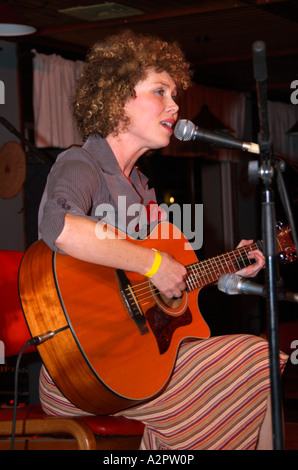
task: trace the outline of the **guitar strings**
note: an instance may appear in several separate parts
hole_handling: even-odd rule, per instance
[[[247,256],[249,251],[260,248],[256,242],[251,245],[240,247],[233,251],[218,256],[212,259],[202,261],[186,266],[187,272],[187,276],[186,280],[187,286],[191,290],[199,287],[200,279],[210,275],[215,274],[215,278],[208,279],[208,282],[204,281],[201,285],[201,287],[213,282],[218,278],[218,271],[215,270],[213,264],[217,269],[219,260],[224,273],[225,272],[223,260],[229,272],[236,271],[244,267],[246,267],[245,262],[252,264],[252,260]],[[145,296],[137,299],[140,303],[152,297],[152,293],[159,293],[158,289],[147,279],[133,287],[134,295]],[[288,228],[285,232],[285,229],[277,234],[277,241],[280,251],[282,251],[283,246],[280,240],[285,236],[283,232],[290,233],[291,229]],[[236,254],[240,256],[244,266],[239,266]],[[243,259],[242,255],[243,251],[246,256],[246,260]],[[128,295],[132,295],[127,287]],[[205,270],[201,271],[201,266],[203,266]],[[232,265],[233,270],[230,269]],[[198,276],[199,273],[201,277]]]
[[[218,276],[218,271],[214,269],[212,265],[210,268],[210,260],[205,260],[205,261],[194,263],[186,267],[188,271],[188,278],[194,275],[194,271],[196,271],[196,277],[195,282],[199,282],[200,280],[197,275],[198,271],[201,275],[201,277],[207,277],[211,274]],[[148,280],[146,280],[134,286],[134,291],[136,293],[140,292],[145,289],[148,285]],[[245,251],[246,256],[248,251],[252,251],[256,245],[251,245],[248,247],[241,247],[236,250],[241,255],[241,251]],[[238,260],[229,259],[229,263],[225,263],[230,272],[231,265],[235,267],[234,261]],[[224,266],[220,259],[225,255],[221,255],[213,259],[220,260],[220,264],[223,269]],[[201,271],[199,264],[203,264],[205,268],[209,268],[209,271],[205,269],[205,271]],[[215,279],[208,279],[208,282],[213,282]],[[242,256],[241,257],[243,264],[245,264],[245,261]],[[249,261],[251,264],[251,260],[247,257],[246,261]],[[217,266],[216,261],[212,262],[218,267]],[[242,267],[238,265],[239,270]],[[202,286],[206,284],[205,280]],[[230,253],[226,254],[230,256]],[[135,289],[136,287],[139,289]]]
[[[201,287],[206,286],[206,279],[203,283],[200,278],[216,274],[214,278],[208,279],[207,284],[215,281],[218,275],[218,271],[213,268],[212,263],[218,268],[216,260],[220,260],[220,265],[223,270],[225,265],[221,261],[224,260],[229,273],[231,271],[231,264],[235,270],[235,263],[237,263],[236,254],[240,255],[242,261],[245,267],[245,261],[242,256],[243,252],[246,256],[246,261],[252,262],[247,256],[247,253],[258,247],[254,244],[244,247],[240,247],[232,252],[227,253],[223,255],[220,255],[212,259],[194,263],[190,265],[186,266],[188,273],[186,283],[190,283],[193,290],[194,289],[200,287],[200,281],[202,282]],[[152,293],[159,293],[158,289],[147,279],[133,286],[134,295],[136,295],[139,302],[143,302],[152,297]],[[132,293],[131,294],[129,287],[123,290],[128,292],[128,296],[134,297]],[[205,271],[201,272],[200,265],[204,265]],[[229,263],[226,262],[226,257],[229,257]],[[198,272],[202,276],[198,278]],[[234,255],[234,260],[230,258]],[[243,268],[238,265],[238,269]],[[196,277],[191,280],[190,277]]]

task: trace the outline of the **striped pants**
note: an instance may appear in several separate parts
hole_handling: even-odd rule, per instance
[[[173,450],[247,450],[256,448],[260,429],[265,415],[270,386],[268,343],[260,338],[248,335],[229,335],[184,343],[180,347],[172,377],[162,394],[149,402],[117,413],[119,415],[142,421],[146,425],[140,449]],[[40,399],[45,412],[55,415],[77,416],[87,413],[78,409],[61,394],[43,367],[40,379]],[[280,353],[281,372],[287,362],[287,355]]]

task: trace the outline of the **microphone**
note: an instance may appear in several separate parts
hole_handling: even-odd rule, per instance
[[[195,124],[190,121],[186,119],[180,119],[177,123],[174,129],[174,134],[176,138],[182,141],[199,140],[209,142],[214,144],[219,147],[232,148],[238,149],[256,154],[260,153],[259,145],[255,143],[250,142],[250,143],[241,141],[233,138],[232,136],[225,135],[212,131],[211,131],[195,126]]]
[[[262,41],[257,41],[253,43],[253,57],[254,75],[256,82],[257,87],[258,109],[260,125],[260,135],[262,143],[270,145],[271,144],[268,120],[267,101],[267,84],[266,86],[267,78],[266,49],[266,44]]]
[[[238,275],[234,274],[224,274],[220,276],[217,284],[219,290],[229,295],[248,294],[252,294],[264,296],[265,294],[265,286],[251,282],[244,278]]]
[[[219,290],[229,295],[248,294],[255,295],[259,295],[266,298],[266,291],[265,286],[255,283],[251,281],[236,274],[224,274],[220,276],[217,285]],[[287,291],[279,292],[278,291],[277,296],[278,300],[290,301],[291,302],[298,302],[298,293],[294,293]]]

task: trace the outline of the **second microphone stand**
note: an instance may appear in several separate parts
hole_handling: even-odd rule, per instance
[[[260,123],[259,144],[261,157],[260,162],[251,162],[249,166],[249,178],[251,182],[256,183],[261,179],[263,185],[262,216],[262,232],[266,270],[266,289],[267,323],[269,335],[270,376],[271,390],[273,441],[274,450],[283,450],[283,429],[282,406],[280,376],[279,333],[277,299],[277,287],[280,283],[279,278],[275,207],[273,191],[271,187],[276,168],[274,163],[272,143],[269,132],[267,108],[267,90],[266,86],[267,72],[265,53],[265,44],[261,41],[257,41],[253,44],[254,70],[257,87],[259,119]],[[297,238],[288,203],[285,208],[288,215],[294,241],[297,251]],[[279,188],[283,186],[280,168],[277,168]],[[282,195],[282,201],[287,202],[286,190]]]

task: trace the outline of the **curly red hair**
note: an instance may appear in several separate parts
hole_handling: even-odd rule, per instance
[[[156,37],[137,34],[130,31],[126,31],[116,35],[111,36],[93,46],[88,55],[78,85],[74,102],[74,114],[80,133],[84,138],[93,133],[98,133],[103,137],[112,134],[116,135],[121,123],[122,128],[128,124],[128,118],[123,111],[127,99],[135,96],[134,88],[139,81],[145,79],[147,71],[151,68],[158,72],[166,71],[175,82],[178,90],[185,90],[189,87],[191,78],[189,63],[185,60],[183,52],[177,43],[168,43]]]

